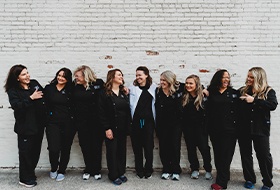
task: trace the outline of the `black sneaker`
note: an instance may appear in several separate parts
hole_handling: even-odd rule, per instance
[[[38,183],[34,180],[31,180],[26,182],[22,181],[19,181],[19,184],[26,187],[30,188],[36,186],[37,184]]]
[[[117,178],[117,179],[113,181],[113,184],[117,185],[121,185],[122,184],[122,180],[119,178]]]
[[[145,179],[150,179],[152,177],[152,173],[151,172],[147,172],[146,174],[145,172]]]
[[[128,182],[126,181],[128,180],[126,176],[123,175],[118,178],[122,181],[122,183]]]
[[[144,174],[140,172],[136,174],[137,176],[137,178],[142,179],[144,176]]]

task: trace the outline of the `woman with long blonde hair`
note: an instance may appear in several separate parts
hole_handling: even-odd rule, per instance
[[[198,148],[200,150],[204,163],[204,168],[206,171],[205,175],[205,179],[209,180],[213,178],[211,172],[212,168],[211,161],[210,148],[208,144],[208,134],[206,128],[205,122],[206,118],[205,106],[204,106],[206,98],[204,98],[203,92],[203,88],[197,75],[191,75],[186,78],[185,83],[185,88],[182,103],[182,109],[183,113],[182,118],[183,118],[182,125],[182,129],[187,147],[188,157],[190,164],[191,172],[192,170],[191,177],[193,179],[198,179],[199,175],[199,168],[200,168],[196,149]]]
[[[160,85],[156,91],[156,100],[155,104],[156,108],[156,132],[158,137],[159,143],[160,158],[163,166],[162,174],[161,178],[166,180],[170,178],[173,180],[179,180],[179,176],[181,172],[180,161],[181,133],[181,112],[180,108],[182,99],[183,85],[178,82],[174,73],[170,71],[166,71],[161,74],[160,79]]]
[[[77,129],[78,133],[79,142],[82,152],[84,160],[85,167],[82,179],[88,180],[91,175],[97,180],[101,179],[101,174],[100,172],[101,168],[102,150],[102,146],[104,139],[104,133],[100,125],[98,114],[98,100],[100,92],[104,87],[104,83],[102,79],[98,79],[92,69],[89,66],[83,65],[77,68],[74,72],[74,82],[75,84],[73,90],[73,100],[75,112],[75,125]]]
[[[245,86],[240,89],[241,96],[240,99],[243,100],[241,104],[241,122],[239,142],[243,171],[245,181],[244,187],[250,189],[254,188],[254,184],[256,183],[256,177],[253,166],[252,147],[252,143],[253,143],[263,180],[262,179],[263,185],[262,190],[269,190],[273,186],[272,177],[272,157],[270,151],[270,144],[269,140],[270,132],[270,112],[276,109],[278,103],[277,100],[275,91],[268,85],[266,73],[264,69],[260,67],[252,67],[248,72],[247,78],[245,84]]]

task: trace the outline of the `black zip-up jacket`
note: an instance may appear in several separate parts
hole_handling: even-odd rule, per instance
[[[203,98],[203,100],[202,104],[203,108],[199,107],[199,109],[197,110],[195,105],[194,104],[196,97],[190,97],[190,99],[188,103],[183,107],[182,108],[182,129],[184,129],[188,131],[197,131],[203,133],[207,133],[206,126],[205,121],[206,123],[206,117],[205,102],[207,101],[207,97]]]
[[[90,84],[88,89],[85,89],[84,85],[77,84],[73,87],[73,91],[72,95],[74,106],[74,110],[75,118],[77,119],[81,119],[85,118],[92,119],[97,118],[98,120],[98,103],[100,91],[104,88],[104,83],[102,79],[97,79],[96,82]]]
[[[236,90],[230,87],[229,86],[222,94],[217,90],[210,90],[209,88],[209,93],[208,100],[206,103],[207,126],[207,129],[210,134],[215,133],[225,132],[230,133],[236,133],[239,123],[239,119],[238,106],[240,102],[239,96],[240,97],[239,91]]]
[[[45,86],[44,93],[48,112],[48,122],[58,122],[62,121],[66,119],[73,119],[73,104],[71,99],[72,91],[71,93],[72,87],[64,88],[60,91],[57,90],[56,85],[53,83]]]
[[[102,90],[99,97],[99,120],[102,127],[103,127],[104,131],[111,129],[114,132],[112,133],[116,132],[117,128],[118,128],[116,120],[117,114],[116,105],[112,97],[112,96],[106,94],[105,91],[106,90]],[[127,95],[126,96],[123,92],[119,92],[121,93],[120,95],[126,100],[127,104],[127,116],[128,114],[127,121],[126,132],[129,133],[129,127],[131,123],[131,116],[130,112],[129,99]]]
[[[171,96],[167,98],[161,88],[157,88],[156,91],[156,98],[155,102],[156,114],[156,128],[163,126],[167,126],[165,125],[170,123],[174,124],[178,124],[181,123],[182,117],[182,112],[181,108],[184,85],[183,83],[180,83],[179,89]],[[172,126],[169,127],[173,127],[173,125]]]
[[[241,129],[241,134],[245,132],[245,134],[248,134],[264,136],[270,136],[270,127],[271,123],[270,116],[270,111],[271,111],[275,110],[278,104],[276,96],[276,92],[272,89],[270,87],[270,89],[267,93],[267,97],[264,101],[264,99],[259,99],[255,96],[253,103],[247,103],[246,101],[242,101],[240,105],[241,126],[240,131]],[[248,95],[252,95],[253,93],[251,88],[247,93]]]
[[[45,126],[46,118],[46,112],[44,98],[33,100],[30,97],[34,92],[37,88],[38,91],[43,91],[43,89],[41,85],[35,80],[30,80],[29,89],[26,90],[21,88],[21,89],[12,88],[6,93],[8,93],[9,101],[11,105],[11,107],[14,111],[15,122],[14,129],[15,133],[19,134],[20,135],[36,135],[40,130],[38,129],[46,127]]]

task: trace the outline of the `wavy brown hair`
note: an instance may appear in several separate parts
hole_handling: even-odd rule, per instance
[[[112,93],[113,80],[115,77],[115,73],[118,71],[123,75],[122,71],[119,69],[112,69],[114,70],[109,70],[107,74],[107,77],[106,82],[104,86],[105,87],[105,91],[106,95],[108,95],[112,96],[113,92]],[[124,82],[124,81],[123,79],[123,84],[121,85],[120,86],[120,91],[122,91],[123,93],[124,89],[124,85],[123,87]]]

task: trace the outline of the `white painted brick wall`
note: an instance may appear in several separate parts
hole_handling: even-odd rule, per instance
[[[109,64],[124,71],[126,84],[130,84],[134,78],[136,66],[145,65],[150,69],[155,82],[159,83],[159,76],[161,72],[168,69],[174,71],[177,75],[179,80],[183,81],[190,74],[198,74],[201,78],[204,85],[208,85],[213,74],[218,68],[225,68],[230,71],[234,87],[238,88],[243,85],[248,69],[253,66],[262,66],[267,71],[270,85],[280,94],[279,74],[280,70],[280,1],[276,0],[169,0],[95,0],[74,0],[70,1],[62,0],[52,0],[35,2],[31,0],[0,0],[0,62],[1,66],[0,79],[3,87],[8,70],[12,65],[21,63],[27,66],[32,77],[37,79],[43,86],[51,80],[58,69],[65,66],[73,69],[82,64],[90,65],[95,71],[98,77],[105,79]],[[8,101],[7,95],[3,89],[0,93],[0,105],[1,131],[0,136],[1,154],[0,167],[18,166],[17,146],[16,137],[13,131],[14,117]],[[280,111],[278,108],[272,115],[271,151],[274,157],[274,169],[280,169],[279,137],[280,133]],[[83,166],[81,152],[75,137],[69,166],[78,167]],[[39,166],[49,167],[48,154],[46,147],[46,140],[44,140]],[[183,141],[181,163],[182,167],[188,167],[186,149]],[[231,167],[241,169],[239,153],[237,150]],[[128,143],[128,166],[133,167],[133,155],[130,143]],[[156,142],[154,167],[162,167],[158,155],[158,145]],[[145,54],[147,50],[159,51],[159,55],[152,56]],[[104,59],[108,54],[113,59]],[[200,70],[208,70],[208,73],[200,72]],[[105,158],[102,166],[106,166]]]

